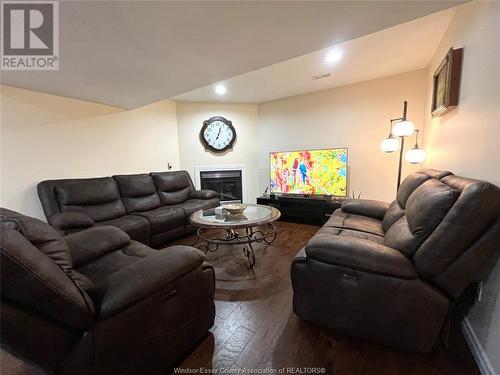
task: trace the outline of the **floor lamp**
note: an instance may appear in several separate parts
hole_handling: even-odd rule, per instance
[[[388,137],[381,142],[381,148],[383,152],[388,153],[395,152],[399,147],[399,162],[398,167],[397,190],[399,187],[401,182],[402,164],[402,160],[404,148],[405,138],[411,136],[412,134],[416,134],[416,141],[414,147],[407,152],[405,156],[406,161],[412,164],[417,164],[422,162],[426,156],[425,151],[418,146],[418,138],[419,130],[415,128],[414,124],[407,119],[407,101],[404,101],[403,116],[399,118],[390,119],[390,131]]]

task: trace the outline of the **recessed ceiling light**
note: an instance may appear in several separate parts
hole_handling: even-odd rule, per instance
[[[327,54],[325,59],[327,63],[333,63],[337,62],[342,59],[343,54],[342,53],[340,50],[334,49]]]
[[[221,84],[215,86],[215,92],[219,95],[223,95],[225,94],[227,90],[225,86]]]

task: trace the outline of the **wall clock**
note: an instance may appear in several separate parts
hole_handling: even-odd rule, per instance
[[[220,116],[214,116],[204,122],[199,134],[200,140],[204,147],[215,153],[221,153],[229,149],[231,150],[236,139],[236,131],[232,124],[232,122]]]

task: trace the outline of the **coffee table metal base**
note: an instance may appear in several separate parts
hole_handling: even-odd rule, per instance
[[[205,254],[209,252],[214,252],[218,250],[219,245],[243,245],[243,253],[248,260],[250,267],[255,266],[255,256],[252,244],[264,242],[270,244],[276,239],[276,229],[272,222],[265,225],[256,227],[249,227],[241,229],[225,229],[226,233],[225,238],[210,236],[209,232],[214,230],[213,229],[201,227],[197,229],[197,235],[198,237],[193,246],[205,252]]]

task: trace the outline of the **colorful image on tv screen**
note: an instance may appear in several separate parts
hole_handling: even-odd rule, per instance
[[[270,190],[275,193],[317,195],[324,195],[347,196],[347,148],[335,148],[334,149],[282,152],[276,152],[270,153]]]

